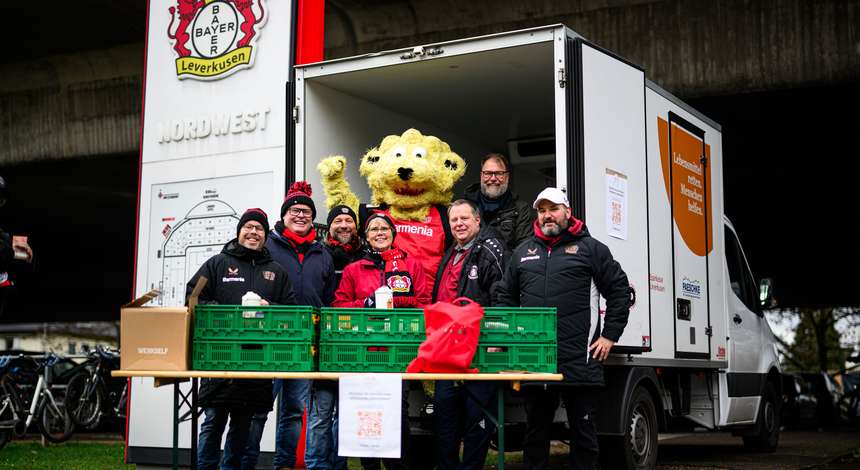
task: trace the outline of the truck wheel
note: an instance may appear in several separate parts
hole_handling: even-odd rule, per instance
[[[603,468],[634,470],[654,469],[656,465],[657,453],[658,424],[655,404],[649,392],[638,386],[631,399],[625,412],[625,433],[623,437],[607,436],[600,439],[600,457]]]
[[[773,384],[768,381],[763,395],[754,429],[751,435],[743,436],[743,441],[746,448],[756,452],[774,452],[778,446],[780,423],[780,401]]]

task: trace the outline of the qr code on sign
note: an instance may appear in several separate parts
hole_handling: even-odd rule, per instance
[[[375,438],[382,437],[382,421],[383,411],[358,411],[358,437],[367,438]]]

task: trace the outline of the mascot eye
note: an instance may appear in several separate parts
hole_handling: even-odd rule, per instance
[[[423,158],[427,153],[426,149],[422,147],[416,147],[413,151],[413,156],[417,158]]]
[[[450,161],[452,160],[445,160],[444,164],[445,166],[453,171],[456,171],[458,167],[458,164],[455,162]]]
[[[396,157],[400,157],[405,156],[406,152],[404,147],[397,147],[392,150],[392,154]]]

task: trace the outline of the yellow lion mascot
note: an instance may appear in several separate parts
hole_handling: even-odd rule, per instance
[[[451,201],[454,185],[465,173],[465,161],[450,149],[449,145],[435,136],[426,136],[416,129],[408,129],[401,135],[389,135],[376,147],[369,149],[362,157],[359,172],[366,180],[371,191],[371,205],[362,205],[343,176],[347,160],[342,156],[331,156],[324,159],[317,167],[322,176],[322,182],[328,208],[343,204],[351,207],[363,221],[371,211],[384,212],[394,221],[398,232],[393,244],[421,262],[431,287],[434,283],[436,271],[445,249],[452,242],[445,207]]]

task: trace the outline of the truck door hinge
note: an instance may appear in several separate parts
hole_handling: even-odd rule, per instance
[[[705,332],[706,336],[710,337],[713,335],[713,331],[712,326],[709,326],[705,328]]]
[[[293,107],[292,112],[292,116],[293,122],[297,124],[299,121],[299,117],[300,109],[298,105],[297,105]]]
[[[564,69],[559,67],[558,72],[558,79],[560,88],[564,88],[566,84],[566,74]]]

